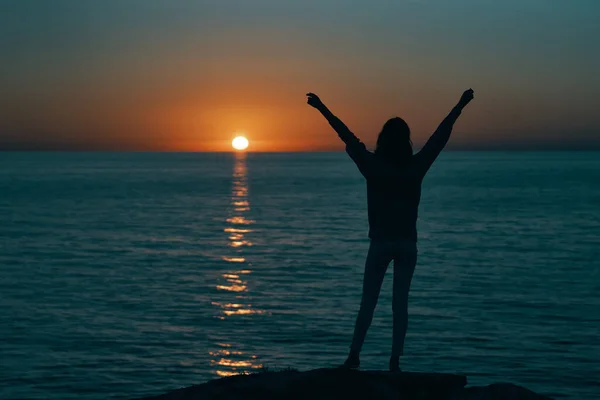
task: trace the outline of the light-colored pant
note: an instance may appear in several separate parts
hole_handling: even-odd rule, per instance
[[[362,297],[351,346],[351,351],[358,353],[360,352],[368,329],[372,321],[373,315],[378,299],[382,283],[389,264],[393,259],[394,262],[393,295],[392,307],[393,311],[393,330],[392,353],[393,357],[402,355],[408,320],[408,294],[417,259],[417,247],[415,242],[403,240],[395,241],[371,240],[365,266]]]

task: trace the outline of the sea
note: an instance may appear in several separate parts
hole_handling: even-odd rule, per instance
[[[0,152],[0,399],[136,399],[236,374],[291,368],[306,370],[340,365],[347,355],[360,298],[365,257],[369,246],[365,182],[353,162],[343,153],[120,153]],[[409,298],[409,326],[401,368],[410,371],[467,374],[469,386],[509,382],[558,399],[600,399],[600,152],[450,152],[442,153],[424,180],[419,220],[419,256]],[[390,267],[361,358],[363,369],[386,369],[391,348],[392,316]]]

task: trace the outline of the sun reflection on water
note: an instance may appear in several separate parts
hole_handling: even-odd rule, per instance
[[[253,232],[252,225],[256,222],[245,215],[251,210],[248,193],[246,157],[245,153],[236,153],[232,183],[232,191],[230,207],[230,214],[226,221],[224,233],[228,234],[227,241],[228,254],[222,256],[222,260],[230,264],[231,268],[220,275],[218,283],[215,287],[218,294],[212,304],[216,309],[215,317],[225,324],[231,319],[238,318],[246,318],[257,315],[266,313],[252,306],[249,293],[248,281],[252,273],[245,249],[253,245],[247,235]],[[237,342],[240,338],[236,337],[229,343],[216,343],[217,349],[208,353],[212,356],[210,362],[215,374],[222,377],[248,373],[254,369],[263,368],[257,356],[241,350]],[[223,335],[227,335],[227,328],[223,326]]]
[[[246,261],[244,257],[222,257],[223,260],[226,261],[233,263],[242,263]]]
[[[209,352],[209,353],[212,358],[211,363],[215,368],[215,373],[219,376],[224,377],[242,374],[246,374],[250,372],[254,369],[259,369],[263,367],[263,365],[257,362],[257,356],[253,355],[253,356],[246,357],[245,353],[238,351],[230,351],[227,348]],[[243,359],[234,359],[239,357],[243,357]]]
[[[227,221],[233,224],[244,225],[249,225],[253,223],[255,221],[248,220],[246,219],[242,216],[233,216],[235,217],[228,218]]]

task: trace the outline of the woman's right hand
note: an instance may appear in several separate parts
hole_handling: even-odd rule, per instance
[[[323,106],[323,104],[319,97],[316,94],[312,93],[307,93],[307,103],[311,106],[317,109],[318,109]]]

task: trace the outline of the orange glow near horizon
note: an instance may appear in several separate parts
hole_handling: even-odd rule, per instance
[[[600,38],[597,20],[600,1],[582,8],[569,1],[553,7],[525,7],[519,10],[520,24],[515,24],[512,2],[489,2],[462,12],[467,3],[449,8],[425,1],[375,1],[369,8],[356,1],[336,9],[337,18],[314,18],[324,12],[322,2],[279,2],[272,15],[253,2],[185,2],[133,2],[109,0],[36,7],[15,0],[0,16],[3,38],[10,45],[1,55],[4,71],[0,98],[0,150],[231,152],[233,135],[251,134],[248,152],[344,151],[344,145],[320,114],[306,104],[305,92],[314,92],[371,150],[385,121],[398,115],[409,124],[416,150],[424,144],[466,89],[473,86],[477,97],[458,121],[448,149],[467,150],[497,150],[600,149],[598,52],[592,52]]]

